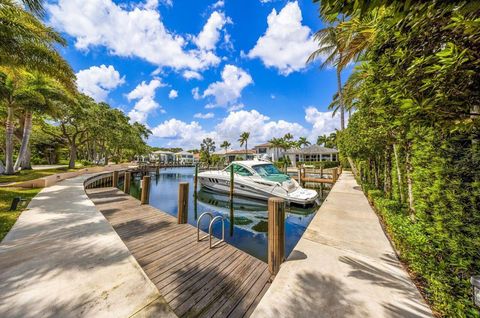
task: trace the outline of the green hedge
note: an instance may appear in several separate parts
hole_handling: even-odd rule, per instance
[[[468,264],[471,257],[461,246],[456,246],[450,257],[441,257],[434,237],[429,234],[431,225],[417,220],[412,220],[408,214],[407,206],[399,204],[398,201],[385,198],[383,192],[379,190],[369,190],[370,186],[364,184],[364,189],[370,201],[383,221],[387,231],[395,246],[402,261],[407,264],[410,272],[414,274],[421,291],[434,306],[442,312],[448,312],[451,317],[480,317],[479,312],[471,306],[472,289],[469,283],[469,276],[463,277],[457,273]],[[474,254],[479,251],[469,251]],[[467,255],[461,256],[465,251]]]

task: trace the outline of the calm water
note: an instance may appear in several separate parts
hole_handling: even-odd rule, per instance
[[[200,183],[197,200],[194,199],[193,190],[194,168],[169,168],[162,169],[159,176],[151,175],[150,205],[155,207],[176,217],[178,205],[178,182],[189,182],[190,186],[189,193],[189,206],[188,223],[196,226],[198,216],[207,211],[212,212],[214,216],[221,215],[225,217],[225,240],[230,244],[264,261],[267,261],[267,233],[268,223],[267,202],[235,197],[233,205],[233,218],[230,214],[230,204],[228,196],[201,189]],[[286,255],[289,255],[302,235],[318,209],[318,205],[310,208],[288,207],[286,217]],[[140,194],[140,175],[136,175],[132,180],[131,189],[131,195],[139,199]],[[214,224],[213,233],[217,238],[221,238],[221,221]],[[202,221],[201,229],[208,232],[209,217],[205,217]],[[118,185],[123,188],[122,184]]]

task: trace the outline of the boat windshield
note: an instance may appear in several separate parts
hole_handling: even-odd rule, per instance
[[[291,178],[287,175],[282,173],[272,164],[262,164],[258,165],[255,165],[251,167],[263,178],[271,181],[278,182],[283,182],[288,180]]]

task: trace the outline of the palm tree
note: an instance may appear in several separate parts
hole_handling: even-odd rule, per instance
[[[245,146],[245,158],[247,158],[248,154],[248,140],[250,136],[250,132],[243,132],[238,140],[240,144],[241,148],[244,144]]]
[[[344,48],[339,36],[340,30],[337,26],[330,26],[315,33],[314,38],[319,44],[319,48],[310,55],[307,61],[308,64],[321,56],[327,56],[320,66],[321,69],[331,66],[336,66],[337,88],[339,100],[339,105],[341,117],[341,129],[345,129],[344,107],[342,90],[341,73],[344,66],[342,62],[343,60]]]
[[[308,146],[312,144],[307,140],[307,138],[306,137],[300,137],[298,141],[297,142],[298,147],[302,148],[304,146]]]
[[[47,74],[57,79],[65,84],[73,91],[75,88],[75,76],[73,71],[69,65],[55,49],[56,45],[66,46],[66,42],[60,35],[50,27],[45,26],[37,17],[43,14],[42,0],[22,0],[24,6],[28,8],[30,12],[25,10],[20,3],[14,0],[0,0],[0,32],[2,40],[0,42],[0,66],[4,66],[34,70]]]
[[[228,149],[231,145],[231,143],[225,140],[220,146],[221,148],[225,149],[225,153],[227,153]]]

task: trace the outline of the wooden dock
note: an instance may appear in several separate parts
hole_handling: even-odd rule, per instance
[[[177,219],[170,215],[148,205],[140,205],[139,201],[115,188],[86,189],[88,195],[114,228],[150,279],[155,284],[170,306],[179,317],[249,317],[270,285],[270,274],[267,264],[232,246],[224,243],[213,249],[209,249],[208,240],[197,242],[196,228],[188,224],[177,224]]]

